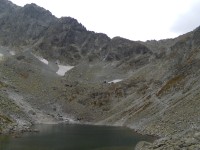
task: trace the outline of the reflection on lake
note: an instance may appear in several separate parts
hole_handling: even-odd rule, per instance
[[[149,141],[153,141],[152,137],[140,135],[127,128],[118,127],[98,126],[85,125],[63,124],[58,125],[38,125],[33,128],[40,129],[40,133],[25,133],[22,137],[18,138],[13,138],[8,136],[4,136],[0,137],[0,150],[133,150],[137,142],[142,140]]]

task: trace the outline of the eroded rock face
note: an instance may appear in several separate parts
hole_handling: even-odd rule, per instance
[[[16,6],[10,2],[6,1],[1,3],[4,5],[7,4],[5,8],[11,8],[6,10],[3,8],[0,8],[1,14],[0,12],[1,17],[0,22],[1,26],[0,30],[1,34],[0,38],[3,45],[14,46],[25,46],[29,44],[32,44],[40,38],[41,38],[44,32],[55,18],[49,11],[47,11],[40,7],[34,4],[30,4],[23,6],[25,7],[20,7]]]
[[[129,58],[135,54],[139,54],[152,53],[145,46],[135,42],[121,38],[115,38],[111,40],[108,36],[104,34],[96,33],[89,31],[81,24],[75,19],[68,17],[57,18],[53,16],[50,12],[34,4],[28,4],[23,7],[19,7],[7,1],[2,1],[3,5],[2,6],[6,5],[6,7],[0,8],[2,16],[0,20],[1,27],[0,30],[1,34],[0,39],[2,44],[6,46],[11,45],[15,47],[22,47],[32,45],[32,48],[38,51],[45,57],[56,60],[57,59],[64,61],[71,64],[80,63],[84,59],[89,61],[102,60],[112,61],[117,60],[121,60]]]

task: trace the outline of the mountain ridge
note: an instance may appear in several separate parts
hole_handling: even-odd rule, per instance
[[[91,53],[91,55],[95,55],[101,58],[101,55],[108,55],[109,59],[117,59],[117,57],[114,53],[110,54],[106,54],[113,48],[106,49],[107,45],[113,45],[108,43],[111,41],[115,41],[115,37],[111,40],[107,35],[101,33],[97,33],[86,30],[86,28],[75,19],[68,17],[57,18],[53,16],[50,12],[34,4],[29,4],[20,8],[16,11],[14,16],[7,16],[7,24],[1,26],[1,32],[5,34],[3,34],[3,38],[2,45],[9,45],[5,43],[13,44],[14,46],[23,47],[31,44],[35,46],[31,48],[37,49],[41,54],[46,55],[50,54],[49,58],[50,57],[56,59],[62,57],[64,52],[64,56],[65,55],[75,55],[66,59],[71,59],[72,61],[67,63],[71,63],[74,61],[78,61],[79,58],[84,58],[85,53]],[[74,49],[74,54],[70,53],[65,54],[70,49]],[[10,27],[8,24],[11,24],[11,29],[6,29]],[[57,50],[53,50],[52,47],[56,47]],[[51,49],[47,53],[45,49]],[[8,36],[6,40],[5,36]],[[114,54],[116,56],[110,56]],[[43,57],[48,57],[47,55]],[[15,28],[13,31],[13,27]]]

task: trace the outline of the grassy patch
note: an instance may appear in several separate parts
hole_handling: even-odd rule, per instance
[[[0,120],[1,120],[6,123],[12,123],[12,120],[6,116],[5,115],[1,115],[0,113]]]
[[[0,88],[3,88],[9,86],[1,81],[0,82]]]
[[[182,75],[178,75],[168,80],[161,88],[157,93],[156,95],[159,96],[171,89],[173,87],[177,86],[184,78],[184,76]]]

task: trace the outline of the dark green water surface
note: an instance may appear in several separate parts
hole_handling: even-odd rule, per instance
[[[40,131],[39,133],[27,133],[23,134],[21,138],[15,138],[8,136],[0,136],[0,150],[134,150],[135,145],[142,140],[149,141],[153,141],[153,137],[140,135],[129,129],[120,127],[97,126],[85,125],[63,124],[58,125],[38,125],[34,127]]]

